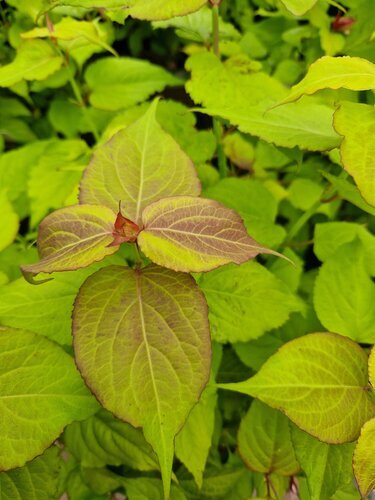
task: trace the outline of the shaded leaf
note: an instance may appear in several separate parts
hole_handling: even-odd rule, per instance
[[[374,445],[375,441],[375,417],[367,422],[363,427],[354,452],[353,463],[353,467],[356,479],[363,498],[367,497],[375,487],[375,455],[374,451],[375,449]]]
[[[0,428],[0,436],[2,444],[0,452],[0,471],[22,466],[29,460],[42,453],[60,434],[65,426],[73,421],[87,418],[98,409],[98,404],[86,388],[75,367],[73,359],[60,347],[43,337],[27,331],[0,327],[0,406],[2,417],[2,424]]]
[[[280,348],[278,352],[269,358],[255,376],[243,382],[221,385],[220,387],[250,395],[257,398],[273,407],[282,411],[302,429],[326,443],[342,443],[355,440],[358,436],[363,423],[375,415],[375,406],[366,389],[368,384],[367,357],[363,350],[350,339],[331,333],[312,333],[291,341]]]
[[[0,68],[0,87],[10,87],[22,80],[43,80],[52,74],[60,68],[63,62],[62,56],[58,54],[53,46],[48,43],[41,40],[30,40],[21,45],[14,60],[10,63]]]
[[[203,296],[190,276],[176,273],[154,266],[150,266],[142,270],[134,270],[122,267],[110,267],[102,270],[90,277],[81,288],[75,306],[73,318],[74,346],[77,364],[88,385],[105,407],[117,416],[135,426],[142,426],[146,440],[152,445],[158,456],[163,477],[165,493],[168,497],[173,457],[173,440],[200,394],[209,377],[210,342],[206,306]]]
[[[371,279],[366,268],[365,253],[362,244],[357,240],[339,247],[337,251],[323,263],[316,280],[314,290],[314,306],[320,321],[327,329],[349,337],[358,342],[371,344],[375,342],[375,311],[374,307],[375,297],[375,285]]]
[[[172,75],[163,68],[150,63],[150,62],[133,58],[110,58],[103,58],[90,64],[85,74],[85,79],[91,92],[89,97],[91,105],[97,108],[105,110],[118,110],[124,108],[130,107],[140,102],[144,101],[157,92],[161,92],[166,86],[171,86],[182,85],[181,81]]]
[[[334,493],[344,485],[352,481],[352,458],[354,447],[354,443],[337,445],[327,444],[322,442],[301,430],[297,427],[291,424],[291,434],[296,456],[306,476],[311,500],[319,500],[325,498],[331,498]]]
[[[375,208],[375,143],[374,139],[375,131],[375,111],[373,106],[363,104],[344,102],[335,113],[334,118],[334,126],[337,132],[344,137],[340,150],[342,162],[345,169],[348,173],[352,175],[362,195],[366,202]],[[374,88],[375,86],[375,64],[374,67]]]
[[[297,16],[300,16],[304,14],[309,10],[316,4],[317,0],[281,0],[282,2],[289,11],[293,14]]]
[[[138,244],[147,257],[158,264],[176,271],[193,272],[208,271],[230,262],[241,263],[253,258],[260,253],[273,253],[262,247],[248,235],[241,218],[237,213],[212,200],[183,196],[162,199],[150,205],[143,211],[142,218],[144,229],[138,236]]]
[[[237,437],[239,454],[246,465],[252,470],[267,474],[274,473],[285,476],[290,476],[298,473],[300,467],[296,459],[292,444],[288,421],[287,417],[278,411],[271,408],[257,400],[254,399],[249,410],[245,416],[241,421]]]
[[[83,467],[103,467],[107,465],[113,465],[117,466],[124,464],[132,468],[145,471],[152,470],[159,470],[159,465],[157,459],[151,447],[145,440],[141,430],[137,429],[126,423],[116,419],[108,412],[102,410],[88,419],[80,422],[74,422],[66,428],[64,435],[64,442],[68,449],[76,458]]]
[[[200,277],[198,281],[200,287],[205,294],[209,309],[209,316],[212,334],[214,339],[220,342],[244,342],[259,337],[268,331],[285,323],[292,312],[299,311],[303,308],[303,304],[294,294],[289,291],[287,286],[266,269],[256,262],[248,262],[239,266],[229,265],[205,274]]]
[[[293,86],[289,94],[279,104],[289,103],[298,99],[303,95],[310,95],[320,90],[328,88],[333,89],[345,88],[352,90],[366,90],[375,88],[375,65],[368,60],[357,57],[344,56],[340,57],[323,56],[310,65],[306,76],[297,84]]]
[[[61,465],[58,448],[54,446],[44,452],[41,456],[36,458],[20,468],[6,472],[0,473],[0,490],[2,500],[50,500],[57,495],[59,473]]]
[[[10,245],[14,240],[18,232],[19,226],[19,219],[7,197],[7,192],[4,190],[0,190],[0,209],[1,213],[0,236],[0,251]]]
[[[92,161],[85,171],[80,188],[80,202],[85,203],[95,203],[107,206],[116,212],[120,199],[122,204],[122,212],[124,216],[140,225],[142,210],[151,203],[167,196],[180,195],[198,195],[200,191],[200,185],[193,164],[172,137],[165,133],[156,120],[155,116],[157,100],[142,117],[126,129],[119,132],[107,143],[98,147]]]

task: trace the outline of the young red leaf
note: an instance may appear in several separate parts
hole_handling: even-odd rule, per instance
[[[207,271],[231,262],[239,264],[253,258],[260,253],[275,253],[263,247],[249,236],[240,216],[234,211],[213,200],[184,196],[163,199],[147,207],[142,214],[144,229],[138,236],[138,244],[147,257],[158,264],[176,271],[191,272],[200,272]]]

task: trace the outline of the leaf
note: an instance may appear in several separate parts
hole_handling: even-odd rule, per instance
[[[190,272],[196,272],[207,271],[231,262],[239,264],[253,258],[260,253],[272,253],[272,251],[263,248],[248,235],[241,218],[237,213],[212,200],[183,196],[162,199],[146,207],[142,215],[144,228],[138,236],[138,244],[147,257],[157,264],[177,271]]]
[[[317,0],[282,0],[282,2],[289,11],[293,14],[297,16],[300,16],[304,14],[308,11],[316,4]]]
[[[215,340],[221,342],[243,342],[260,337],[264,333],[285,323],[292,312],[302,310],[303,304],[294,294],[289,291],[287,286],[266,269],[256,262],[248,262],[239,266],[228,265],[201,276],[198,281],[200,287],[205,294],[209,309],[209,317],[212,335]]]
[[[21,45],[14,60],[10,63],[0,68],[0,87],[10,87],[22,80],[43,80],[59,69],[63,63],[63,59],[50,44],[41,40],[30,40]]]
[[[291,425],[291,435],[297,459],[306,475],[311,500],[319,500],[323,498],[331,498],[337,490],[352,480],[352,458],[354,447],[353,443],[337,445],[327,444],[320,441],[308,434],[300,430],[297,426]]]
[[[19,219],[7,197],[7,192],[4,190],[0,190],[0,209],[1,213],[0,236],[0,251],[9,246],[14,240],[17,235],[19,227]]]
[[[106,408],[118,417],[134,426],[142,426],[146,440],[151,444],[158,456],[163,478],[165,494],[168,498],[173,456],[173,441],[176,434],[181,428],[192,407],[197,401],[209,377],[210,342],[206,306],[203,296],[189,275],[175,273],[153,265],[141,270],[134,270],[123,267],[109,267],[96,273],[87,280],[81,288],[76,301],[73,317],[74,347],[77,364],[87,384]]]
[[[75,367],[73,360],[63,349],[47,339],[27,331],[0,328],[0,409],[2,417],[2,424],[0,428],[0,437],[2,444],[0,452],[0,471],[22,466],[29,460],[42,453],[60,434],[65,426],[73,421],[87,418],[97,410],[98,405],[83,383]]]
[[[313,100],[299,102],[290,104],[281,108],[269,109],[275,104],[283,99],[287,94],[285,87],[277,80],[262,72],[245,73],[241,67],[236,67],[236,61],[223,63],[213,54],[203,52],[191,56],[186,63],[186,69],[192,73],[191,78],[186,85],[186,89],[194,101],[204,107],[200,111],[213,116],[220,116],[239,128],[242,132],[250,134],[277,145],[289,148],[297,147],[313,151],[323,151],[335,148],[340,144],[340,138],[335,132],[332,126],[333,109]]]
[[[335,113],[334,118],[334,127],[337,132],[344,137],[340,150],[342,162],[346,171],[353,177],[365,201],[375,208],[375,143],[374,139],[375,129],[375,111],[373,106],[363,104],[344,102]],[[374,67],[374,88],[375,86],[375,64]]]
[[[22,267],[23,272],[35,274],[74,270],[84,267],[101,260],[108,255],[112,254],[119,249],[114,246],[109,246],[113,241],[114,224],[116,219],[116,214],[104,206],[86,205],[76,205],[57,210],[45,218],[39,227],[37,244],[40,257],[40,262]]]
[[[278,104],[284,104],[292,102],[298,99],[303,95],[310,95],[322,89],[335,89],[344,88],[357,91],[371,89],[375,89],[375,65],[368,60],[357,57],[344,56],[340,57],[323,56],[310,65],[306,76],[297,84],[292,87],[290,93]]]
[[[142,477],[138,478],[124,478],[123,483],[125,487],[128,500],[163,500],[166,498],[163,494],[163,484],[159,479],[150,477]],[[170,500],[186,500],[186,497],[181,489],[177,485],[173,484],[171,486],[171,493]]]
[[[51,38],[59,40],[75,41],[74,47],[77,47],[82,42],[90,42],[99,46],[115,55],[117,55],[116,51],[111,46],[104,42],[100,34],[100,32],[95,21],[90,22],[86,21],[80,21],[69,17],[65,17],[59,22],[53,25],[52,31],[49,27],[38,27],[26,32],[21,35],[23,39],[44,38]]]
[[[373,347],[370,354],[369,359],[369,379],[371,384],[374,389],[375,387],[375,348]]]
[[[80,203],[101,204],[117,211],[118,204],[121,199],[122,211],[124,216],[140,225],[142,221],[141,217],[143,209],[149,204],[167,196],[180,195],[200,195],[200,185],[193,164],[172,137],[165,133],[156,120],[155,116],[157,100],[142,117],[127,128],[119,132],[107,143],[97,148],[96,152],[90,164],[85,171],[80,187]]]
[[[50,500],[56,497],[58,486],[58,478],[61,465],[58,448],[55,446],[46,450],[41,456],[36,458],[21,468],[5,472],[0,472],[0,490],[2,500],[29,500],[33,499],[42,500]]]
[[[373,306],[375,299],[375,286],[368,274],[365,261],[365,254],[362,246],[357,239],[352,242],[342,245],[322,266],[316,279],[314,290],[314,306],[320,321],[327,329],[349,337],[360,343],[375,343],[375,310]]]
[[[238,433],[238,451],[242,459],[249,469],[260,472],[265,474],[274,473],[285,476],[290,476],[298,473],[300,468],[296,459],[291,439],[288,421],[287,417],[278,411],[271,408],[254,399],[249,410],[241,422]]]
[[[365,498],[375,489],[375,456],[374,452],[375,432],[375,417],[364,424],[354,452],[353,465],[354,472],[362,497]]]
[[[66,428],[64,435],[64,442],[69,451],[73,454],[83,467],[104,467],[108,465],[120,466],[122,464],[132,468],[144,471],[155,470],[159,470],[159,465],[156,457],[150,446],[145,440],[141,431],[124,422],[116,419],[108,412],[102,410],[88,419],[80,422],[74,422]]]
[[[275,224],[278,208],[278,202],[271,192],[258,180],[245,178],[224,178],[204,191],[204,197],[211,198],[238,212],[243,219],[247,230],[253,236],[255,240],[266,246],[276,247],[285,239],[285,231],[282,227]],[[232,196],[235,191],[236,196]]]
[[[183,16],[192,12],[196,11],[205,4],[207,3],[207,0],[125,0],[125,5],[127,13],[131,16],[138,19],[154,20],[167,19],[177,16]]]
[[[278,352],[268,359],[257,374],[246,381],[237,383],[221,384],[219,387],[250,395],[283,412],[299,427],[322,441],[335,444],[348,442],[356,439],[364,422],[375,415],[375,405],[368,392],[367,356],[359,346],[349,339],[332,333],[313,333],[293,340],[281,347]]]
[[[129,107],[146,100],[155,93],[163,91],[166,86],[177,86],[182,84],[181,80],[173,76],[163,68],[150,63],[151,62],[133,58],[117,58],[110,57],[103,58],[89,65],[85,75],[85,79],[90,91],[90,95],[89,99],[92,106],[101,109],[114,111]]]
[[[62,345],[71,345],[71,317],[74,300],[83,281],[92,273],[105,265],[122,263],[122,259],[116,256],[108,257],[99,263],[94,264],[87,268],[76,271],[59,273],[53,276],[53,280],[48,281],[41,286],[36,286],[28,283],[23,277],[0,287],[0,323],[15,328],[27,329],[44,336]],[[25,257],[21,254],[21,261],[25,263]],[[15,256],[11,255],[12,261]]]

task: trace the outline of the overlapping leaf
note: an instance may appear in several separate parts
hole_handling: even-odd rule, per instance
[[[0,452],[0,471],[22,466],[27,461],[42,453],[60,434],[65,426],[75,420],[85,419],[98,410],[98,404],[86,388],[75,367],[73,359],[61,348],[47,339],[27,331],[0,328],[0,411],[2,418],[0,436],[2,444]]]
[[[118,251],[116,246],[109,246],[113,241],[114,224],[116,219],[116,214],[106,207],[91,205],[76,205],[55,211],[44,219],[39,228],[37,245],[41,259],[40,262],[22,267],[24,273],[37,274],[41,272],[48,273],[78,269],[84,267],[101,260],[106,256]]]
[[[298,473],[300,468],[295,456],[288,423],[288,418],[280,412],[269,407],[258,400],[254,400],[249,410],[241,422],[238,433],[238,450],[242,459],[248,467],[252,470],[267,474],[272,472],[281,475],[290,476]]]
[[[309,68],[307,74],[301,82],[293,86],[288,96],[283,99],[280,104],[288,103],[297,100],[303,95],[310,95],[320,90],[328,88],[333,89],[345,88],[352,90],[360,90],[375,89],[375,64],[363,58],[346,56],[340,57],[323,56],[312,64]]]
[[[90,103],[96,108],[104,110],[117,110],[130,107],[143,101],[152,95],[163,90],[167,86],[172,86],[181,85],[182,82],[164,69],[147,61],[133,58],[105,58],[97,61],[90,65],[85,74],[85,79],[90,90]]]
[[[286,344],[264,364],[256,375],[244,382],[224,384],[220,387],[250,395],[259,399],[273,407],[282,411],[302,429],[323,441],[329,443],[345,443],[356,439],[364,422],[375,415],[375,404],[367,391],[368,383],[367,356],[359,346],[349,339],[332,333],[313,333],[294,340]]]
[[[144,229],[138,236],[138,242],[145,255],[158,264],[177,271],[192,272],[208,271],[225,264],[232,262],[239,264],[253,258],[260,253],[273,253],[262,247],[248,235],[241,218],[237,213],[213,200],[184,196],[163,199],[150,205],[143,211],[142,218]]]
[[[282,0],[282,2],[288,10],[292,13],[297,16],[300,16],[304,14],[312,8],[317,2],[317,0]]]
[[[156,100],[143,116],[129,127],[119,132],[107,143],[99,147],[90,164],[85,171],[80,188],[80,200],[84,203],[98,203],[109,207],[113,210],[117,210],[119,199],[122,203],[122,211],[124,216],[140,225],[142,221],[141,217],[143,209],[149,204],[166,196],[183,195],[198,195],[200,191],[200,184],[191,161],[181,149],[174,139],[162,130],[155,117],[157,103]]]
[[[340,138],[335,132],[332,126],[333,109],[316,101],[292,103],[282,107],[269,109],[274,105],[279,102],[287,95],[287,91],[279,81],[262,72],[245,74],[241,67],[237,68],[235,62],[230,64],[231,60],[224,64],[212,54],[203,52],[196,54],[188,59],[186,68],[193,73],[191,79],[186,85],[187,91],[195,102],[203,105],[202,112],[214,116],[219,116],[228,120],[234,125],[238,126],[241,131],[261,138],[270,143],[289,148],[297,147],[313,151],[323,151],[335,148],[340,144]]]
[[[375,455],[374,451],[375,435],[375,417],[367,422],[363,427],[354,452],[353,463],[353,467],[356,479],[363,498],[366,498],[375,488]]]
[[[334,126],[337,132],[344,137],[341,147],[341,157],[343,165],[346,171],[352,175],[365,201],[375,208],[375,110],[373,106],[363,104],[344,102],[335,113],[334,118]],[[374,87],[375,89],[375,68],[374,71]]]
[[[146,439],[154,448],[158,456],[163,477],[166,496],[168,495],[173,456],[173,440],[200,394],[209,377],[210,341],[205,300],[190,276],[153,266],[140,270],[134,270],[122,267],[108,267],[91,276],[81,288],[75,306],[73,323],[75,356],[78,366],[88,385],[105,407],[119,417],[135,426],[142,426]]]

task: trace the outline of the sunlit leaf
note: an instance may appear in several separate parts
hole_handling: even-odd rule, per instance
[[[317,0],[281,0],[282,2],[288,10],[292,13],[297,16],[300,16],[304,14],[308,11],[316,4]]]
[[[63,59],[52,45],[42,40],[31,40],[25,42],[21,45],[15,58],[11,63],[0,67],[0,87],[9,87],[23,80],[43,80],[59,69],[63,63]]]
[[[375,415],[375,404],[368,393],[368,380],[367,357],[364,351],[355,343],[349,339],[332,333],[312,333],[291,341],[280,348],[278,352],[269,358],[256,375],[244,382],[223,384],[220,387],[250,395],[257,398],[284,413],[302,429],[323,441],[329,443],[345,443],[356,439],[364,422]]]
[[[375,455],[374,451],[375,435],[375,417],[367,422],[363,427],[354,452],[353,465],[354,473],[363,498],[366,498],[375,488]]]
[[[328,88],[333,89],[345,88],[352,90],[366,90],[375,88],[375,65],[365,59],[347,56],[339,57],[324,56],[319,59],[309,66],[308,73],[301,82],[293,86],[289,94],[279,104],[288,103],[297,100],[303,95],[310,95],[320,90]]]
[[[22,267],[24,272],[33,274],[72,270],[87,266],[94,262],[100,261],[106,256],[118,251],[116,246],[109,246],[114,240],[114,226],[116,218],[116,214],[106,207],[93,205],[76,205],[57,210],[45,218],[39,227],[37,244],[41,261],[35,264],[27,265]]]
[[[323,151],[332,149],[340,144],[340,138],[335,132],[332,125],[333,109],[325,105],[312,100],[289,104],[285,106],[269,109],[275,104],[283,99],[287,94],[285,87],[277,80],[262,72],[254,73],[247,73],[230,61],[223,63],[212,54],[203,52],[194,55],[188,59],[186,67],[192,73],[191,80],[187,82],[186,88],[195,103],[203,105],[202,112],[214,116],[220,116],[239,128],[242,132],[250,134],[277,145],[289,148],[297,147],[313,151]]]
[[[86,388],[75,367],[73,359],[61,348],[54,343],[43,337],[27,331],[0,328],[0,409],[2,417],[0,436],[2,444],[0,452],[0,470],[7,470],[22,466],[29,460],[42,453],[60,434],[65,426],[73,421],[87,418],[97,410],[98,404]]]
[[[373,106],[363,104],[344,102],[335,113],[334,118],[334,126],[337,132],[344,137],[341,147],[341,157],[343,165],[346,171],[352,175],[362,195],[366,202],[375,208],[375,143],[374,139],[375,133],[375,110]],[[374,88],[375,86],[375,64],[374,67]]]
[[[290,314],[295,311],[299,311],[303,308],[303,304],[294,294],[290,292],[287,286],[264,267],[255,262],[248,262],[239,266],[229,265],[202,275],[197,282],[205,294],[209,307],[209,315],[212,334],[214,339],[220,342],[244,342],[259,337],[269,330],[279,327],[286,322]]]
[[[311,500],[319,500],[323,498],[332,498],[332,495],[342,486],[352,481],[352,458],[354,447],[353,443],[337,445],[324,443],[315,438],[293,425],[291,429],[292,440],[297,459],[306,475],[309,491],[311,496]]]
[[[90,90],[90,102],[94,107],[105,110],[117,110],[130,107],[147,99],[157,92],[161,92],[166,86],[174,86],[182,84],[181,80],[175,77],[163,68],[147,61],[133,58],[116,58],[111,57],[101,59],[89,65],[85,75],[85,79]]]
[[[82,203],[95,203],[107,206],[116,211],[120,200],[123,215],[129,219],[140,225],[142,212],[147,205],[164,197],[178,195],[198,195],[200,191],[200,184],[193,165],[191,161],[172,137],[165,133],[156,120],[155,115],[157,100],[152,105],[142,117],[127,128],[119,132],[107,143],[98,147],[92,161],[85,171],[80,188],[80,199]]]
[[[28,500],[32,499],[45,500],[50,500],[57,496],[59,475],[62,462],[59,456],[59,449],[56,447],[51,447],[42,455],[29,462],[20,468],[6,472],[0,473],[0,490],[2,500]]]
[[[273,253],[262,247],[254,240],[247,233],[241,217],[235,212],[212,200],[183,196],[162,199],[150,205],[143,211],[142,218],[144,229],[138,236],[138,242],[145,255],[156,263],[177,271],[192,272],[208,271],[225,264],[232,262],[239,264],[253,258],[260,253]]]
[[[81,288],[75,306],[73,323],[75,356],[78,366],[88,385],[105,407],[117,416],[135,426],[142,426],[146,439],[154,448],[158,456],[163,477],[165,492],[169,492],[173,455],[173,440],[199,396],[209,377],[210,340],[205,300],[190,276],[153,266],[140,270],[122,267],[108,267],[91,276]]]
[[[269,407],[258,400],[254,400],[249,410],[245,416],[241,421],[237,437],[239,454],[247,466],[252,470],[267,474],[273,472],[281,475],[290,476],[298,473],[300,468],[295,456],[288,423],[288,418],[280,412]]]

